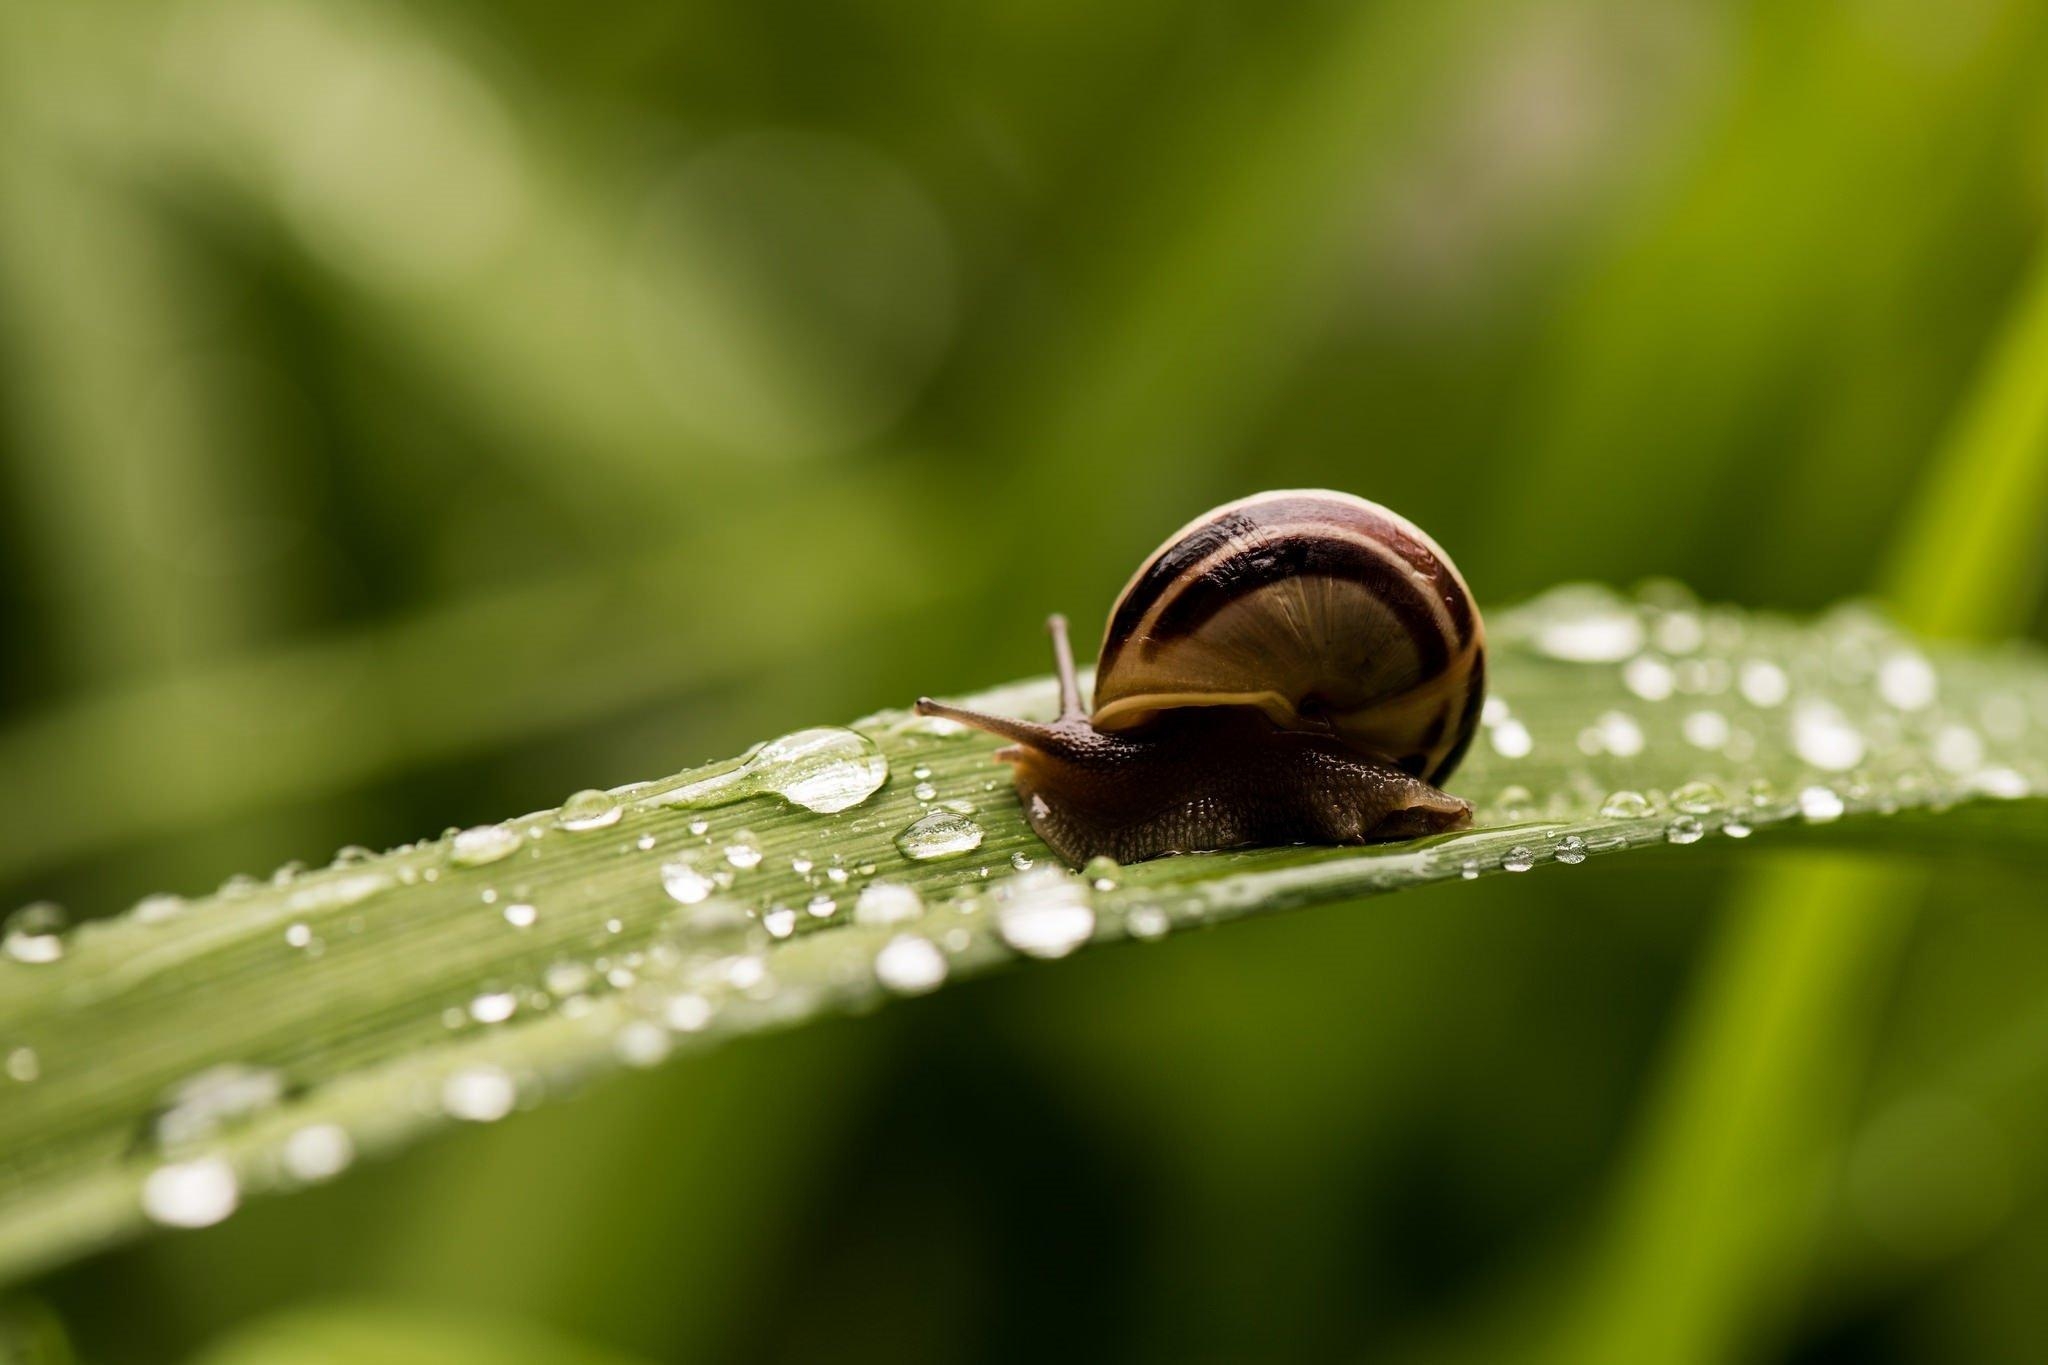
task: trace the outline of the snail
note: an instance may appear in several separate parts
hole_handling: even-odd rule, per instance
[[[1220,506],[1187,525],[1140,566],[1112,608],[1096,669],[1092,715],[1083,706],[1064,617],[1049,618],[1059,678],[1060,715],[1048,724],[983,714],[922,697],[916,709],[1008,738],[995,757],[1009,763],[1031,826],[1059,855],[1077,865],[1100,855],[1128,863],[1168,853],[1275,843],[1360,843],[1417,837],[1467,825],[1472,806],[1439,788],[1471,743],[1484,697],[1484,627],[1461,576],[1434,540],[1399,515],[1362,498],[1326,490],[1271,491]]]

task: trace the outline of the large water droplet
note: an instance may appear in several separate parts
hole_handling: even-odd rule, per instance
[[[1554,658],[1580,663],[1619,662],[1639,652],[1644,642],[1644,629],[1638,612],[1620,598],[1603,589],[1574,587],[1554,591],[1530,607],[1537,617],[1534,642],[1540,652]]]
[[[441,1097],[444,1110],[452,1117],[471,1122],[495,1122],[510,1113],[516,1101],[516,1087],[510,1075],[496,1066],[476,1065],[451,1073],[443,1083]]]
[[[159,1167],[144,1180],[140,1202],[147,1217],[162,1225],[187,1228],[205,1227],[221,1222],[235,1210],[239,1201],[239,1183],[233,1167],[221,1157],[211,1157]]]
[[[1512,873],[1522,873],[1531,870],[1535,864],[1535,856],[1532,850],[1526,846],[1517,845],[1511,848],[1502,856],[1500,864],[1503,870]]]
[[[1738,691],[1753,705],[1765,708],[1774,707],[1782,703],[1789,694],[1789,681],[1783,669],[1768,660],[1750,659],[1740,665],[1737,676]]]
[[[1603,802],[1600,808],[1600,814],[1610,819],[1633,819],[1644,818],[1654,813],[1654,807],[1646,796],[1634,790],[1620,790],[1610,794]]]
[[[688,905],[703,902],[717,889],[714,880],[687,862],[681,860],[664,864],[660,870],[664,888],[670,897],[680,903]]]
[[[1490,744],[1500,756],[1511,759],[1527,757],[1533,749],[1533,739],[1527,728],[1519,719],[1507,718],[1491,728],[1488,733]]]
[[[25,1084],[33,1082],[41,1076],[40,1058],[33,1048],[24,1045],[12,1048],[7,1054],[5,1061],[5,1071],[12,1080]]]
[[[948,965],[943,953],[930,940],[914,935],[904,935],[893,939],[878,952],[874,961],[875,978],[887,989],[900,994],[920,994],[936,989],[946,978]]]
[[[775,794],[797,806],[819,813],[836,813],[866,801],[888,778],[888,763],[874,743],[855,731],[837,727],[821,727],[790,733],[762,746],[737,767],[646,797],[644,805],[719,805],[761,794]]]
[[[346,1131],[333,1123],[321,1123],[298,1129],[285,1140],[281,1153],[282,1164],[289,1175],[302,1182],[313,1183],[330,1179],[346,1170],[354,1158],[354,1144]]]
[[[1045,868],[1014,877],[1002,888],[1003,896],[997,907],[998,933],[1011,948],[1028,956],[1051,959],[1066,956],[1087,941],[1094,931],[1095,915],[1085,885],[1056,868]]]
[[[608,792],[588,788],[571,795],[563,804],[556,816],[556,823],[566,831],[582,832],[606,828],[618,822],[622,814],[622,807],[618,800]]]
[[[1905,711],[1923,710],[1935,700],[1938,689],[1937,674],[1927,659],[1916,653],[1902,651],[1888,655],[1878,667],[1877,686],[1880,696],[1893,707]]]
[[[1701,821],[1692,815],[1678,815],[1667,824],[1665,836],[1668,842],[1678,845],[1687,845],[1699,841],[1704,835],[1705,831]]]
[[[188,904],[185,898],[177,895],[160,893],[145,897],[134,905],[131,913],[136,921],[143,924],[161,924],[178,917],[184,911]]]
[[[467,1008],[468,1015],[478,1023],[489,1024],[501,1023],[511,1018],[516,1011],[518,1002],[516,994],[509,991],[483,992],[472,998]]]
[[[169,1148],[212,1137],[225,1127],[247,1119],[279,1103],[285,1093],[284,1077],[277,1070],[231,1063],[213,1067],[196,1074],[168,1090],[152,1127],[158,1144]]]
[[[1709,781],[1695,780],[1681,785],[1671,793],[1672,804],[1679,811],[1695,815],[1709,814],[1719,810],[1725,805],[1725,798],[1718,786]]]
[[[1633,658],[1623,667],[1623,682],[1631,693],[1646,701],[1661,701],[1670,697],[1675,687],[1675,675],[1670,663],[1652,654],[1642,654]]]
[[[522,839],[517,832],[503,825],[483,825],[464,830],[457,834],[451,843],[450,861],[465,866],[480,866],[498,861],[509,856],[519,848]]]
[[[1588,857],[1588,848],[1583,838],[1575,836],[1566,836],[1560,840],[1555,851],[1555,858],[1561,863],[1569,865],[1582,864]]]
[[[1864,735],[1852,725],[1838,708],[1824,701],[1801,701],[1794,711],[1790,725],[1794,750],[1804,761],[1824,771],[1839,772],[1853,768],[1863,760],[1866,747]]]
[[[922,861],[960,855],[979,847],[984,837],[983,829],[971,818],[944,810],[935,810],[927,813],[914,822],[897,837],[896,844],[907,858]]]
[[[1840,818],[1846,807],[1841,796],[1829,787],[1816,785],[1803,788],[1798,795],[1798,806],[1803,817],[1810,823],[1826,823]]]
[[[52,902],[42,901],[22,906],[0,923],[0,950],[15,961],[30,965],[42,965],[56,962],[63,957],[66,945],[63,936],[67,918],[62,908]]]

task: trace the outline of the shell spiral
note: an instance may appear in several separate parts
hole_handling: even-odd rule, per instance
[[[1283,729],[1335,733],[1347,746],[1436,784],[1451,772],[1471,742],[1484,697],[1484,625],[1461,576],[1440,547],[1414,524],[1374,502],[1332,490],[1266,492],[1213,510],[1182,529],[1139,567],[1112,610],[1097,668],[1093,724],[1103,731],[1132,730],[1177,707],[1234,705],[1256,707]]]

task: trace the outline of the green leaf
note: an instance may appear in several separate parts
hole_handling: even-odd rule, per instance
[[[2036,650],[1927,650],[1859,607],[1804,624],[1698,604],[1676,588],[1657,586],[1630,600],[1593,588],[1564,588],[1492,622],[1491,698],[1482,733],[1454,784],[1479,810],[1472,831],[1411,844],[1199,854],[1072,873],[1030,833],[987,737],[897,711],[784,737],[748,757],[379,855],[347,854],[323,870],[241,882],[189,904],[161,897],[64,938],[29,917],[14,924],[0,973],[0,1272],[12,1277],[157,1223],[203,1226],[255,1193],[333,1178],[352,1162],[450,1122],[487,1122],[571,1090],[590,1077],[748,1033],[923,992],[1008,962],[1446,879],[1573,865],[1627,850],[1677,846],[1672,857],[1786,841],[1787,833],[1886,847],[1965,842],[1983,852],[2039,857],[2048,834],[2048,664]],[[1042,679],[974,698],[987,709],[1044,715],[1053,697]]]

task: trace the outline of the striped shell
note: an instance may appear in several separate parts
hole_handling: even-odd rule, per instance
[[[1425,781],[1438,782],[1454,768],[1473,736],[1484,695],[1484,627],[1460,575],[1435,541],[1403,517],[1362,498],[1326,490],[1271,491],[1219,507],[1186,526],[1139,567],[1112,610],[1097,668],[1093,722],[1101,731],[1129,730],[1172,708],[1238,704],[1260,708],[1281,728],[1333,732],[1358,751],[1385,759]]]

